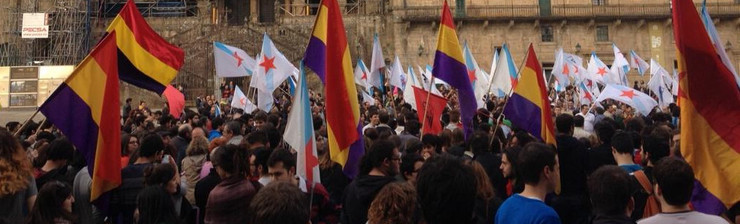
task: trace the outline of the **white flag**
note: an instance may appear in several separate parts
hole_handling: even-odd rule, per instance
[[[671,83],[672,83],[671,91],[672,95],[677,96],[678,96],[679,84],[677,69],[675,68],[674,67],[673,74],[673,78]]]
[[[405,77],[406,75],[404,74],[402,65],[398,56],[396,56],[392,66],[391,69],[389,80],[389,84],[392,86],[402,89],[404,88],[404,83]]]
[[[640,114],[644,115],[648,115],[651,111],[658,103],[652,98],[646,94],[632,88],[620,85],[608,84],[601,93],[595,102],[600,102],[606,99],[612,99],[626,104],[636,109]]]
[[[511,55],[508,48],[508,44],[504,44],[502,47],[500,56],[497,63],[495,70],[492,75],[492,82],[490,91],[494,93],[495,96],[502,97],[510,93],[513,87],[514,83],[518,82],[517,72],[517,68]]]
[[[417,109],[416,100],[415,100],[413,88],[414,86],[419,87],[419,84],[417,80],[412,67],[408,65],[408,75],[409,77],[407,81],[403,90],[403,97],[404,101],[410,105],[411,105],[412,109],[416,110]]]
[[[382,79],[382,75],[381,69],[386,67],[383,54],[379,40],[378,36],[376,33],[374,36],[373,49],[371,63],[370,71],[370,75],[368,80],[371,85],[382,89],[384,84]]]
[[[651,73],[651,78],[648,83],[648,87],[658,98],[658,102],[661,108],[665,108],[671,103],[673,103],[673,97],[664,81],[662,73],[664,72],[666,73],[668,72],[661,68],[655,73]]]
[[[368,103],[370,105],[375,105],[375,100],[369,93],[365,91],[360,91],[362,92],[363,102],[364,103]]]
[[[650,66],[647,62],[642,59],[634,50],[631,50],[630,53],[631,57],[630,62],[630,66],[638,71],[638,73],[642,76],[644,76],[644,74]]]
[[[288,116],[285,131],[283,138],[292,148],[296,150],[296,175],[304,178],[310,183],[320,183],[319,157],[317,151],[311,110],[306,81],[305,70],[300,70],[303,71],[299,77],[298,84],[296,87],[296,93],[293,98],[291,110]]]
[[[258,57],[258,61],[250,85],[251,86],[271,95],[272,92],[286,79],[290,76],[296,77],[298,75],[299,71],[283,54],[279,52],[267,34],[265,33],[263,38],[262,51]]]
[[[588,72],[592,80],[598,83],[605,84],[605,81],[609,75],[610,71],[608,67],[604,62],[599,59],[595,52],[592,52],[588,65]]]
[[[463,48],[463,54],[468,74],[467,74],[471,83],[473,90],[478,109],[486,106],[483,99],[488,90],[490,79],[486,73],[478,66],[477,62],[473,56],[471,51],[468,46],[466,41]]]
[[[566,86],[570,85],[570,77],[571,73],[570,69],[573,68],[565,61],[563,49],[561,48],[556,51],[555,60],[552,71],[551,75],[555,76],[556,80],[559,85]]]
[[[213,42],[214,51],[214,55],[216,74],[219,77],[241,77],[253,75],[253,70],[256,63],[255,59],[242,50],[238,48],[218,42]]]
[[[366,91],[370,91],[371,85],[369,85],[368,78],[369,73],[370,73],[367,68],[363,61],[359,59],[356,66],[354,73],[355,79],[355,83],[359,85],[364,87]]]
[[[610,78],[604,81],[608,84],[616,84],[625,85],[625,86],[629,84],[627,80],[627,74],[630,69],[629,63],[627,60],[615,44],[613,44],[614,56],[614,61],[610,69],[611,71]]]
[[[240,89],[238,86],[235,86],[234,95],[232,99],[231,106],[232,108],[236,108],[241,109],[246,113],[250,113],[257,109],[257,106],[252,103],[245,95]]]

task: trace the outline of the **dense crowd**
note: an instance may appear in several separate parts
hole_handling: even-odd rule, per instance
[[[359,164],[345,164],[359,167],[360,174],[352,180],[345,175],[341,165],[330,159],[322,94],[311,91],[310,95],[320,171],[320,183],[313,183],[296,174],[296,152],[282,140],[291,101],[287,91],[279,91],[273,110],[247,113],[229,107],[230,85],[225,85],[221,102],[215,96],[198,96],[194,107],[185,110],[180,119],[174,119],[165,103],[163,110],[151,111],[143,100],[136,107],[129,98],[123,108],[121,132],[121,185],[106,195],[104,203],[90,203],[91,176],[83,157],[65,137],[48,122],[30,123],[24,127],[19,122],[9,122],[0,132],[0,223],[304,223],[642,223],[740,223],[739,205],[713,215],[694,211],[691,201],[701,186],[695,185],[694,170],[683,160],[679,150],[678,107],[657,108],[650,114],[639,114],[626,105],[613,101],[581,106],[575,88],[569,87],[562,92],[550,91],[558,145],[547,145],[501,116],[506,99],[491,97],[473,120],[475,132],[466,138],[463,131],[455,91],[443,88],[439,91],[450,101],[439,121],[445,129],[439,133],[423,133],[416,111],[399,95],[375,93],[375,104],[365,102],[361,108],[365,154]]]

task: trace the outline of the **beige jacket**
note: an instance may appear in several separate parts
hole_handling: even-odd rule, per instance
[[[186,198],[191,204],[195,204],[194,192],[195,186],[200,179],[200,172],[204,163],[206,160],[206,154],[201,154],[203,155],[187,156],[182,160],[182,169],[184,173],[184,176],[187,182],[187,187]]]

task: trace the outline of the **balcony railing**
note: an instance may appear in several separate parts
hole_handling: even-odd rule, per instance
[[[362,1],[345,3],[340,3],[339,6],[344,16],[361,15],[373,15],[382,14],[384,11],[385,5],[384,1],[370,0],[366,1]],[[294,17],[301,16],[311,16],[316,15],[321,4],[312,4],[300,3],[284,4],[276,3],[277,14]]]
[[[540,15],[540,5],[492,5],[488,6],[474,5],[466,7],[464,17],[457,17],[457,19],[464,19],[481,20],[490,19],[545,18],[658,18],[667,18],[671,16],[670,4],[642,4],[598,5],[587,4],[577,5],[568,4],[566,5],[552,5],[550,15]],[[441,6],[412,6],[410,7],[397,7],[393,9],[400,18],[404,20],[414,21],[425,20],[438,20],[440,16]],[[709,11],[713,18],[732,17],[740,17],[740,4],[732,3],[719,3],[709,4],[708,2],[707,6]],[[702,5],[697,4],[697,11]],[[455,11],[454,5],[450,10]]]

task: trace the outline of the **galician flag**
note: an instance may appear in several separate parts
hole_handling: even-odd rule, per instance
[[[405,76],[406,76],[403,71],[403,67],[398,56],[396,56],[392,66],[391,68],[389,80],[390,85],[399,88],[403,89],[404,88],[404,84]]]
[[[299,76],[298,83],[291,110],[289,114],[284,135],[284,140],[297,152],[296,169],[296,174],[304,178],[310,183],[320,183],[319,163],[315,140],[312,115],[311,111],[305,72],[301,63],[301,75]]]
[[[588,72],[592,80],[596,81],[598,83],[605,84],[606,80],[609,76],[610,72],[609,67],[603,62],[599,59],[595,52],[592,52],[591,57],[588,64]]]
[[[714,22],[710,16],[708,11],[706,7],[706,0],[704,0],[702,4],[701,13],[701,18],[708,35],[716,53],[720,56],[722,62],[734,76],[737,85],[740,87],[740,77],[737,72],[733,65],[733,63],[728,56],[721,40],[715,26],[714,27]]]
[[[608,79],[605,80],[607,84],[613,84],[628,85],[627,76],[628,71],[629,73],[630,67],[629,63],[621,52],[619,48],[613,42],[614,57],[614,61],[611,67],[611,73]]]
[[[262,51],[258,57],[258,61],[255,70],[254,75],[251,80],[250,86],[256,88],[265,93],[271,93],[286,79],[290,76],[296,76],[299,72],[297,68],[291,64],[289,60],[280,52],[278,50],[267,34],[265,33],[263,38]]]
[[[654,69],[657,70],[654,74],[651,68],[651,77],[648,83],[648,87],[654,94],[658,96],[658,102],[660,107],[663,108],[667,107],[669,104],[674,102],[673,97],[663,79],[664,75],[663,74],[667,75],[667,71],[661,68],[659,69]]]
[[[236,108],[241,109],[246,113],[250,113],[257,109],[257,106],[252,103],[245,95],[240,89],[239,86],[235,86],[234,95],[232,99],[231,106],[232,108]]]
[[[386,67],[382,50],[379,39],[377,33],[374,36],[372,56],[371,60],[370,75],[368,80],[369,84],[378,88],[384,93],[384,79],[382,69]]]
[[[503,44],[500,56],[497,61],[495,71],[492,71],[492,82],[490,91],[494,92],[496,96],[502,97],[507,94],[509,94],[518,81],[517,68],[514,63],[513,59],[509,51],[507,44]]]
[[[214,51],[214,55],[216,74],[219,77],[238,77],[251,76],[256,63],[255,59],[241,49],[218,42],[213,42]]]
[[[650,65],[638,55],[637,54],[634,50],[630,50],[630,66],[638,71],[641,76],[644,76],[645,71],[646,72]]]
[[[413,87],[420,87],[419,83],[416,79],[412,66],[408,66],[408,70],[407,68],[409,78],[408,79],[405,84],[405,86],[403,90],[403,97],[404,101],[410,105],[411,105],[412,109],[417,110],[417,106],[416,101],[414,95]]]
[[[655,75],[657,75],[662,78],[663,83],[667,86],[672,85],[673,81],[673,79],[669,73],[656,61],[652,59],[651,58],[650,67],[650,74]]]
[[[589,105],[594,102],[594,98],[593,94],[590,89],[586,86],[584,82],[580,82],[577,86],[578,90],[580,104],[583,105]]]
[[[468,46],[467,42],[465,42],[463,48],[463,55],[465,60],[465,64],[467,69],[468,78],[470,79],[474,92],[477,104],[477,108],[485,108],[485,102],[483,99],[485,95],[488,91],[490,80],[489,76],[481,69],[479,67]]]
[[[606,99],[612,99],[626,104],[636,109],[640,114],[644,115],[648,115],[653,108],[658,104],[656,101],[646,94],[634,89],[625,86],[612,84],[608,84],[601,93],[595,102],[600,102]]]
[[[370,73],[363,61],[359,58],[358,61],[354,71],[355,83],[365,88],[365,91],[369,91],[371,87],[369,84],[368,80],[368,76]]]

